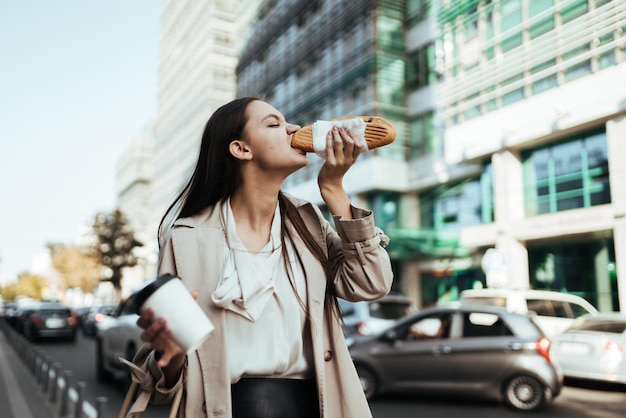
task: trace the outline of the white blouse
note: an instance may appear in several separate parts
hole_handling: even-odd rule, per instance
[[[235,383],[242,377],[265,377],[308,378],[312,369],[312,345],[305,312],[293,290],[284,267],[283,257],[288,255],[297,292],[302,303],[306,306],[306,285],[303,272],[289,244],[282,248],[280,236],[281,221],[279,205],[277,205],[272,223],[270,241],[257,253],[249,253],[237,235],[229,199],[221,208],[222,222],[227,244],[224,249],[224,271],[216,289],[211,297],[216,305],[226,309],[226,325],[225,334],[231,383]]]

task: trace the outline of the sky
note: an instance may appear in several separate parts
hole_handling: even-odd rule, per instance
[[[46,244],[50,242],[77,245],[99,211],[111,212],[115,207],[115,165],[118,158],[142,132],[146,131],[156,116],[161,0],[0,0],[0,167],[0,283],[10,281],[20,273],[30,271],[33,260],[46,253]]]

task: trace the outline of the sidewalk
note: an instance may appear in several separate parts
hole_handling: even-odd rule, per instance
[[[49,403],[41,390],[37,384],[35,378],[18,356],[7,340],[4,333],[0,328],[0,405],[2,405],[0,415],[3,418],[53,418],[55,415]]]

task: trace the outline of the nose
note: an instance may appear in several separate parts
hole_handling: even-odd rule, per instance
[[[287,126],[287,130],[288,134],[292,134],[301,129],[301,125],[289,124]]]

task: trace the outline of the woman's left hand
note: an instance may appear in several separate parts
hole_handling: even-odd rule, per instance
[[[356,161],[362,150],[362,144],[360,139],[350,130],[343,128],[335,127],[331,129],[327,135],[327,143],[326,147],[327,157],[325,162],[322,166],[318,175],[318,183],[321,195],[327,206],[333,215],[341,216],[345,219],[352,219],[351,206],[349,198],[343,186],[343,177],[348,170]]]
[[[351,130],[334,126],[327,135],[326,140],[327,141],[326,148],[327,157],[325,162],[321,168],[318,177],[318,183],[320,187],[342,187],[342,181],[345,174],[348,170],[356,161],[362,150],[362,144],[360,139]]]

